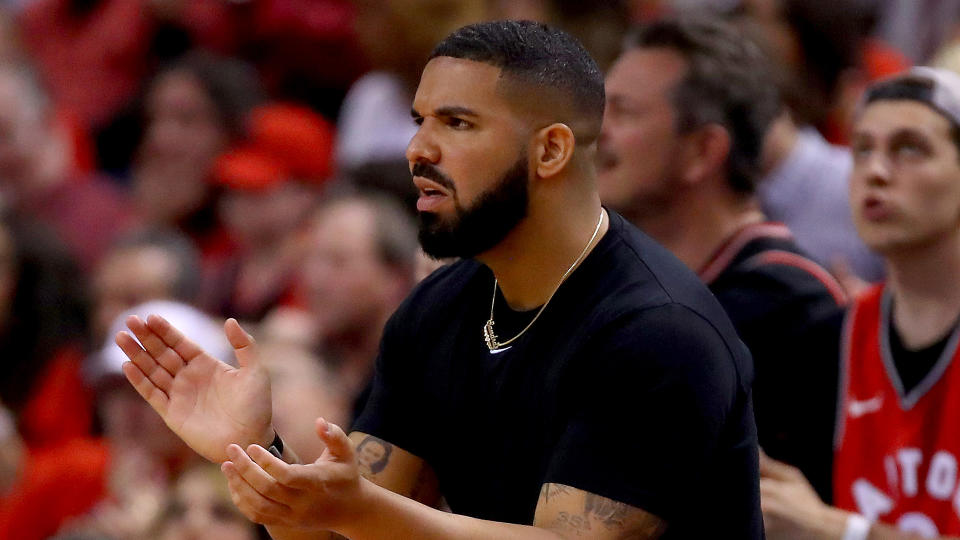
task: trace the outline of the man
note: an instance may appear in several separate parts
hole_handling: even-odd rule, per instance
[[[763,136],[779,105],[763,54],[730,25],[691,17],[655,22],[630,36],[627,48],[606,78],[608,104],[598,151],[600,198],[673,252],[700,276],[724,307],[755,361],[754,399],[760,445],[768,454],[798,465],[829,493],[829,453],[810,448],[804,426],[808,396],[792,391],[794,378],[811,363],[802,346],[810,324],[839,312],[845,295],[830,274],[806,257],[783,224],[765,222],[754,192]],[[824,428],[822,440],[831,435]]]
[[[416,227],[406,210],[398,203],[386,197],[369,194],[355,194],[337,197],[327,202],[317,211],[310,224],[310,240],[300,276],[308,305],[306,314],[314,331],[312,347],[320,353],[338,381],[338,385],[352,403],[354,416],[358,415],[367,397],[383,328],[386,322],[413,287],[417,250]]]
[[[917,67],[890,80],[880,82],[869,88],[855,120],[852,142],[854,162],[850,196],[855,224],[863,240],[885,258],[888,280],[859,297],[846,316],[840,342],[841,376],[835,445],[834,508],[821,503],[797,471],[778,462],[766,461],[762,489],[769,538],[866,539],[934,538],[960,535],[960,509],[957,487],[957,457],[960,447],[958,337],[957,322],[960,312],[960,221],[960,77],[951,72]]]
[[[209,357],[160,318],[128,320],[144,349],[128,334],[118,334],[118,344],[133,361],[124,368],[134,386],[197,451],[222,464],[238,506],[280,538],[318,537],[325,528],[349,537],[464,538],[704,538],[719,530],[738,538],[761,538],[755,483],[756,444],[749,391],[752,376],[748,354],[714,298],[681,263],[617,215],[603,211],[593,183],[593,160],[604,107],[603,79],[594,62],[570,36],[534,22],[492,22],[463,27],[439,44],[424,70],[411,111],[419,127],[406,152],[420,196],[421,244],[430,255],[468,258],[431,274],[403,304],[385,327],[372,394],[349,439],[335,426],[318,419],[317,430],[329,451],[315,463],[301,466],[272,430],[264,396],[270,394],[251,340],[233,321],[225,327],[244,367],[233,371]],[[356,464],[354,446],[374,437],[392,448],[381,473]],[[455,514],[432,510],[441,493]],[[262,448],[272,444],[283,462]]]

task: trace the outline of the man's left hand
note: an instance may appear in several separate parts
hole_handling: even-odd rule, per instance
[[[227,479],[233,502],[250,520],[264,525],[316,530],[333,530],[354,517],[354,509],[362,508],[362,482],[352,442],[339,427],[318,418],[316,429],[327,448],[316,462],[304,465],[288,464],[272,455],[259,445],[250,445],[245,451],[234,443],[227,448],[228,460],[221,467]]]

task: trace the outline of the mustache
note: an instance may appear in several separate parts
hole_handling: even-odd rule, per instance
[[[455,186],[452,180],[430,163],[417,162],[413,167],[411,171],[412,176],[418,176],[435,182],[452,192],[456,190]]]

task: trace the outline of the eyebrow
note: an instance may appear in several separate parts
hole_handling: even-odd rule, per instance
[[[464,116],[479,117],[478,113],[471,109],[463,106],[444,106],[435,110],[435,116]],[[411,115],[414,119],[423,117],[416,109],[411,109]]]

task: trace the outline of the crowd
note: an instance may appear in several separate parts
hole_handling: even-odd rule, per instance
[[[243,365],[224,333],[223,321],[234,317],[255,337],[272,387],[272,425],[304,463],[325,455],[314,419],[342,426],[376,426],[364,405],[389,403],[372,379],[383,333],[414,329],[390,317],[423,279],[452,260],[428,257],[418,243],[417,196],[409,167],[431,158],[417,140],[423,110],[410,110],[432,49],[456,28],[480,21],[508,19],[542,21],[575,36],[594,57],[605,79],[606,105],[596,139],[596,184],[605,209],[596,231],[630,221],[685,264],[714,294],[752,358],[752,405],[759,448],[759,496],[768,538],[858,539],[960,536],[956,362],[960,250],[960,6],[948,0],[570,0],[19,0],[0,3],[0,342],[5,359],[0,377],[0,538],[78,540],[268,538],[233,502],[225,475],[178,438],[123,376],[126,357],[114,341],[132,315],[160,314],[219,361]],[[356,448],[362,463],[388,459],[392,446],[368,437]],[[648,509],[670,527],[697,518],[665,503]],[[540,315],[497,311],[501,328],[527,329]],[[451,488],[447,495],[453,510],[466,496]],[[438,326],[436,342],[460,346]],[[679,435],[669,444],[700,444]],[[660,407],[685,407],[666,396]],[[674,485],[665,500],[684,498]],[[672,478],[699,479],[690,469]]]

